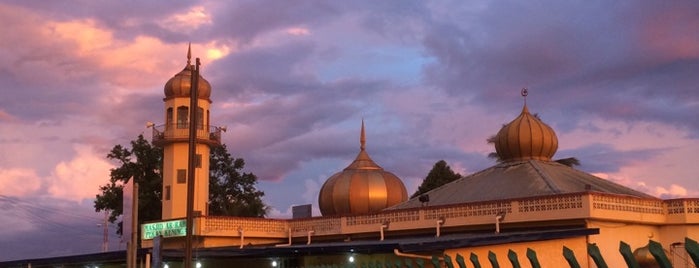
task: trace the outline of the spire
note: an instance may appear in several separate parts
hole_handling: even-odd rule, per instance
[[[523,96],[524,100],[524,105],[526,108],[526,99],[528,94],[528,90],[525,86],[521,91],[521,95]]]
[[[361,129],[360,138],[360,150],[364,151],[365,149],[366,138],[365,133],[364,120],[362,119]]]
[[[187,60],[187,66],[191,65],[191,43],[190,41],[188,45]]]
[[[366,138],[365,133],[364,121],[362,120],[361,130],[360,137],[360,151],[356,158],[345,170],[350,169],[383,169],[375,163],[369,156],[365,149]]]

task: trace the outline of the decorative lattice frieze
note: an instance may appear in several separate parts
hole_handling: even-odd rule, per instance
[[[691,214],[699,214],[699,199],[686,199],[685,204],[686,209],[686,213]]]
[[[336,218],[321,218],[302,220],[294,220],[289,223],[289,228],[291,228],[292,232],[304,232],[313,231],[317,233],[339,233],[341,230],[341,218]]]
[[[592,195],[593,199],[593,209],[608,210],[627,212],[632,212],[654,214],[664,214],[663,204],[662,200],[643,199],[627,197],[606,195]]]
[[[452,218],[486,216],[496,215],[503,212],[508,213],[512,213],[511,202],[491,202],[487,203],[469,204],[468,205],[444,207],[433,209],[427,209],[425,212],[425,219],[430,220],[434,220],[442,218]]]
[[[378,214],[362,215],[358,216],[348,216],[346,225],[350,226],[358,225],[375,224],[382,224],[386,222],[403,222],[416,221],[420,219],[419,211],[415,210],[409,211],[400,211],[390,212]]]
[[[286,232],[288,228],[286,222],[282,220],[263,219],[251,218],[242,218],[220,217],[205,217],[205,225],[204,232],[221,231],[237,231],[241,230],[248,231],[272,233],[281,232]]]
[[[665,203],[667,207],[667,213],[670,214],[684,214],[685,212],[685,201],[683,200],[666,200]]]
[[[582,199],[582,195],[562,195],[564,196],[545,197],[532,199],[528,199],[519,201],[519,207],[518,211],[525,213],[530,212],[549,211],[562,210],[573,209],[577,209],[582,208],[583,204]]]

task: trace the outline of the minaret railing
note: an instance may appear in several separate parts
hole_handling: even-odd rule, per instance
[[[189,124],[176,123],[166,124],[152,127],[152,140],[154,144],[158,144],[177,141],[186,141],[189,136]],[[196,135],[198,140],[219,144],[221,143],[221,134],[223,130],[221,127],[213,126],[204,126],[202,125],[197,128]]]

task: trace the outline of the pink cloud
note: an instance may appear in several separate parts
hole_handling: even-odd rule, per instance
[[[308,28],[302,27],[291,27],[286,30],[287,33],[291,35],[298,36],[308,35],[310,34],[310,30]]]
[[[108,181],[109,177],[109,170],[114,167],[100,155],[96,154],[91,147],[83,145],[75,145],[74,148],[77,154],[73,159],[67,162],[60,162],[55,168],[48,183],[49,184],[48,191],[54,197],[78,201],[85,199],[92,198],[99,192],[99,186]]]
[[[41,180],[34,171],[30,169],[18,168],[4,169],[0,168],[0,194],[10,196],[25,196],[33,194],[40,190],[41,184]]]
[[[0,121],[15,121],[16,119],[16,118],[8,113],[2,109],[0,109]]]

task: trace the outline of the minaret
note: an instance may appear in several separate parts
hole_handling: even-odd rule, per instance
[[[164,87],[165,124],[153,128],[153,143],[163,148],[163,163],[162,220],[186,217],[187,201],[187,186],[189,143],[189,122],[190,96],[192,72],[194,68],[191,64],[191,44],[187,53],[187,63],[184,69],[169,80]],[[196,163],[194,193],[194,215],[207,215],[209,189],[209,162],[210,146],[220,146],[221,128],[210,126],[210,101],[211,85],[200,75],[198,79],[198,95],[197,106]]]

